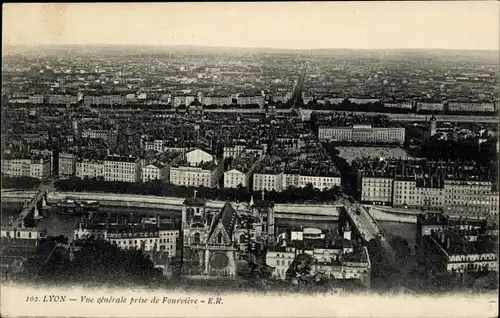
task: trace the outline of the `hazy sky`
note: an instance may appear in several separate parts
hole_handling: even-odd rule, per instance
[[[289,48],[436,48],[459,49],[499,49],[499,27],[500,6],[498,2],[471,1],[463,2],[337,2],[323,3],[319,2],[293,3],[197,3],[51,4],[28,3],[24,4],[3,4],[3,46],[22,44],[143,44],[166,45],[194,45]]]

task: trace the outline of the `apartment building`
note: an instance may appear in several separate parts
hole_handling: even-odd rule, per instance
[[[276,94],[272,95],[272,98],[273,102],[278,102],[285,103],[291,98],[291,94],[287,93],[289,94],[281,95]]]
[[[266,264],[273,267],[273,272],[272,274],[274,278],[285,280],[286,278],[286,273],[295,258],[296,252],[294,247],[287,248],[268,248],[266,255]]]
[[[218,105],[216,106],[230,105],[232,102],[232,98],[229,96],[205,96],[201,98],[201,104],[204,105]]]
[[[253,191],[273,191],[271,190],[278,191],[283,191],[284,187],[283,186],[283,172],[275,169],[273,170],[267,170],[269,171],[263,170],[264,171],[254,173],[253,180]]]
[[[236,145],[228,146],[224,146],[223,149],[223,158],[225,159],[230,157],[235,158],[237,158],[242,152],[255,154],[256,155],[260,157],[264,156],[267,148],[267,144],[263,144],[260,146],[255,145],[253,146],[248,146],[245,144],[234,144]]]
[[[335,186],[341,186],[341,180],[340,175],[334,175],[336,174],[321,176],[323,175],[299,175],[299,180],[298,187],[306,187],[309,183],[315,188],[321,190],[325,189],[329,189]]]
[[[303,188],[311,184],[313,188],[320,190],[329,189],[341,185],[341,180],[340,175],[333,174],[319,175],[312,175],[296,173],[283,173],[282,189],[276,191],[282,191],[290,187],[298,188],[297,187]]]
[[[363,177],[361,184],[361,202],[366,203],[374,204],[391,205],[393,201],[393,179],[388,177]]]
[[[428,111],[439,112],[444,110],[444,103],[442,102],[427,102],[419,101],[416,103],[416,107],[417,111]]]
[[[223,149],[223,159],[230,158],[228,157],[236,158],[245,150],[246,146],[245,144],[235,144],[237,145],[229,146],[224,146]]]
[[[441,187],[422,184],[417,184],[417,180],[411,180],[402,179],[398,180],[394,180],[394,189],[393,206],[401,206],[418,207],[422,206],[437,207],[442,207],[444,204],[444,191]]]
[[[49,178],[51,175],[51,160],[48,158],[41,158],[39,159],[33,159],[30,165],[30,176],[34,178],[36,178],[42,180]]]
[[[77,103],[78,101],[78,96],[64,95],[46,95],[46,100],[48,104],[65,105],[72,105]]]
[[[482,234],[480,230],[476,229],[467,229],[465,228],[458,232],[452,229],[446,229],[442,231],[435,231],[429,235],[422,236],[420,248],[423,252],[419,254],[418,260],[420,267],[424,269],[426,273],[434,273],[443,275],[450,275],[457,278],[464,278],[465,273],[473,273],[491,271],[498,271],[498,256],[496,252],[496,240],[492,237]]]
[[[127,229],[114,228],[108,229],[107,236],[107,240],[123,249],[144,249],[144,251],[162,251],[168,255],[166,256],[172,258],[176,256],[177,246],[177,240],[179,235],[179,231],[169,224],[160,224],[160,227],[149,224],[145,224],[136,228],[130,227]]]
[[[455,217],[439,212],[428,212],[417,216],[416,251],[418,270],[427,276],[437,275],[454,278],[457,283],[464,282],[465,274],[485,273],[498,271],[498,264],[497,243],[498,228],[490,223],[488,219]]]
[[[406,101],[404,102],[388,102],[384,103],[384,107],[388,108],[397,109],[410,109],[410,111],[413,107],[413,103],[410,101]]]
[[[184,96],[174,96],[173,101],[173,106],[176,107],[180,107],[178,106],[183,105],[187,106],[191,104],[196,98],[196,96],[186,95]]]
[[[345,280],[356,280],[366,287],[370,287],[371,264],[367,248],[359,245],[352,241],[351,232],[349,225],[342,228],[341,234],[336,236],[315,228],[292,229],[278,235],[277,242],[277,246],[268,248],[266,255],[266,264],[273,267],[273,277],[280,279],[287,279],[287,271],[291,270],[300,257],[303,261],[309,259],[311,263],[311,272],[324,275],[326,279]],[[304,253],[307,257],[302,257]]]
[[[59,154],[58,169],[60,178],[66,178],[73,177],[76,173],[76,169],[77,157],[75,154],[64,152],[63,152]]]
[[[494,213],[495,210],[498,210],[498,204],[496,207],[492,204],[494,199],[492,191],[492,181],[462,180],[445,180],[443,185],[445,199],[444,202],[446,209],[452,210],[457,214],[462,214],[466,215],[475,214],[487,214]]]
[[[41,230],[35,227],[25,227],[19,228],[11,226],[1,226],[1,230],[0,237],[3,238],[16,239],[20,239],[37,240],[43,238],[46,234],[46,230]]]
[[[497,107],[497,102],[465,102],[455,101],[452,101],[448,102],[448,110],[451,112],[492,112],[496,111]]]
[[[149,140],[146,140],[142,141],[141,146],[144,150],[148,151],[163,152],[164,150],[165,140],[159,139],[153,139]]]
[[[19,176],[34,177],[32,178],[42,179],[49,178],[51,174],[51,162],[50,158],[45,157],[27,158],[20,157],[18,158],[13,157],[11,158],[6,158],[2,159],[1,166],[3,175],[16,177]]]
[[[147,182],[155,180],[160,180],[164,181],[168,179],[168,165],[167,165],[160,163],[153,163],[142,167],[141,172],[141,178],[142,182]]]
[[[10,159],[2,159],[2,167],[1,171],[3,175],[16,177],[17,176],[30,176],[31,171],[30,167],[31,163],[31,158],[12,158]]]
[[[253,190],[256,191],[264,191],[262,190],[269,191],[283,191],[284,187],[283,186],[283,172],[277,172],[275,173],[255,173],[253,179]]]
[[[380,99],[374,98],[349,98],[349,102],[357,104],[362,104],[375,103],[380,102]]]
[[[116,133],[115,131],[107,129],[83,129],[81,135],[82,138],[97,139],[102,139],[108,141],[112,140]]]
[[[76,162],[75,168],[75,172],[76,176],[83,179],[86,178],[97,178],[104,177],[104,160],[100,160],[95,158],[79,158]]]
[[[238,105],[243,105],[256,104],[260,106],[262,108],[264,105],[265,99],[264,101],[264,96],[260,95],[248,96],[250,95],[238,95],[237,100]]]
[[[139,182],[141,179],[141,160],[135,157],[115,156],[107,156],[104,161],[104,168],[103,172],[105,181],[135,182]]]
[[[32,95],[28,96],[29,103],[36,104],[43,104],[45,101],[45,97],[43,95],[37,94]]]
[[[376,143],[394,143],[403,144],[405,140],[405,128],[395,127],[372,127],[372,125],[354,125],[350,127],[334,127],[320,126],[318,129],[318,138],[321,140],[331,140],[343,142],[353,142]]]
[[[361,180],[361,201],[367,203],[412,207],[416,208],[420,207],[443,208],[452,215],[473,216],[479,216],[498,213],[498,193],[493,191],[493,186],[489,178],[487,169],[475,166],[473,162],[431,162],[424,160],[390,160],[365,162],[364,166],[358,166]]]
[[[84,220],[79,223],[73,234],[75,240],[87,238],[91,236],[98,237],[114,244],[123,249],[135,249],[147,252],[153,251],[166,253],[167,257],[172,258],[176,256],[177,246],[177,240],[179,236],[179,230],[174,228],[172,224],[166,223],[154,224],[147,222],[143,219],[140,224],[127,224],[121,225],[117,224],[95,223],[89,223]]]
[[[103,106],[125,105],[127,102],[126,97],[121,95],[109,95],[95,96],[87,95],[83,97],[83,101],[85,105],[90,106],[90,105]]]
[[[493,215],[498,216],[499,214],[499,193],[497,192],[491,192],[489,196],[490,206],[490,214]]]
[[[218,162],[216,158],[209,153],[200,149],[195,149],[184,154],[177,162],[172,164],[170,168],[170,184],[199,187],[201,186],[213,188],[218,186],[218,182],[223,174],[224,170],[223,162]]]
[[[252,180],[252,174],[261,162],[261,157],[251,153],[242,152],[237,158],[232,161],[228,169],[228,171],[224,172],[224,188],[236,188],[239,186],[250,188],[251,186],[250,184]]]

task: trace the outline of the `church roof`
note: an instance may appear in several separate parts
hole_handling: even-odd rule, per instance
[[[254,205],[256,207],[260,207],[265,208],[272,207],[270,208],[274,207],[274,202],[265,200],[255,200]]]
[[[201,102],[197,99],[196,99],[190,103],[190,106],[202,106]]]
[[[184,200],[183,204],[185,205],[198,206],[204,206],[206,202],[207,201],[201,198],[195,198],[191,197]]]
[[[232,238],[233,233],[238,215],[230,203],[226,202],[224,206],[220,212],[216,215],[213,221],[209,236],[210,237],[217,226],[219,222],[221,223],[229,237]]]

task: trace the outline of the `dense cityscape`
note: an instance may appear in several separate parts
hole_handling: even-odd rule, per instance
[[[3,280],[41,283],[141,285],[167,287],[305,291],[370,290],[416,294],[450,291],[489,291],[498,289],[498,138],[499,74],[498,52],[434,50],[297,50],[143,46],[40,46],[36,51],[21,49],[2,58],[2,200],[1,259]]]

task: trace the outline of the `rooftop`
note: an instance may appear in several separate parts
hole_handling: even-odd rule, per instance
[[[259,156],[256,155],[252,153],[250,153],[243,151],[237,158],[233,159],[231,163],[228,168],[228,171],[234,169],[239,171],[243,173],[247,173],[252,166],[259,160]]]

